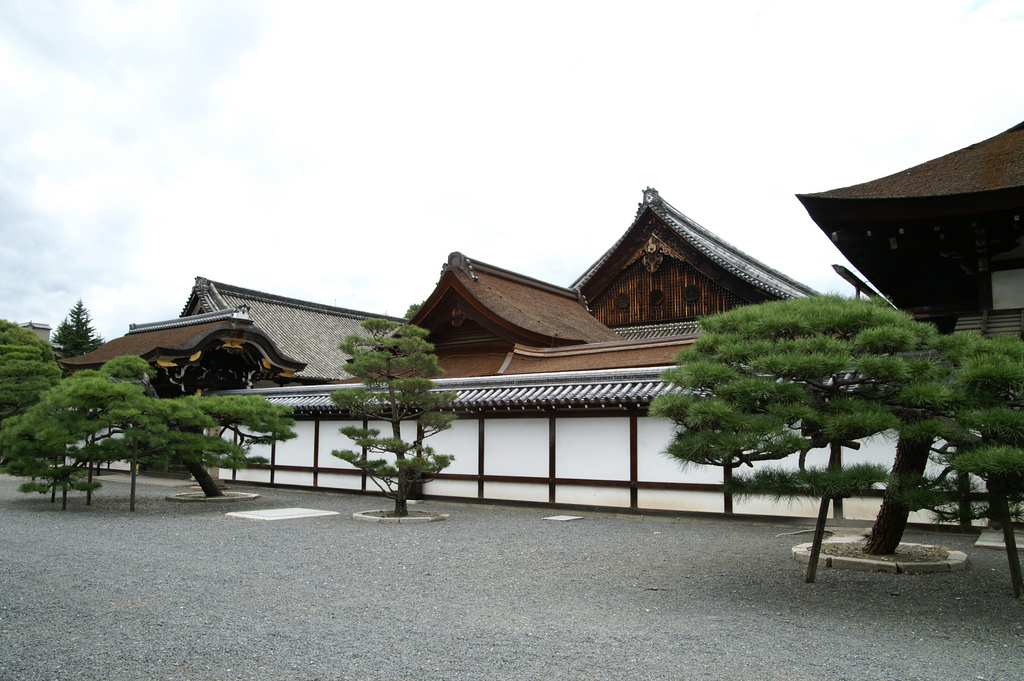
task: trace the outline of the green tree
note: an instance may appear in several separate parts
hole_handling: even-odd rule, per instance
[[[737,308],[702,320],[702,335],[692,348],[679,353],[678,366],[666,372],[664,377],[682,390],[656,399],[651,414],[673,419],[679,428],[666,453],[685,464],[718,465],[726,471],[727,488],[749,492],[769,478],[732,478],[733,469],[798,455],[798,470],[804,471],[809,450],[829,447],[831,482],[818,488],[830,494],[822,497],[814,550],[819,547],[828,500],[854,493],[861,472],[842,483],[839,447],[859,448],[858,440],[889,431],[899,433],[901,438],[927,441],[922,470],[932,441],[948,428],[937,415],[950,404],[949,369],[930,350],[936,335],[934,329],[882,303],[829,296],[819,296]],[[908,511],[891,504],[884,519],[901,537]]]
[[[985,481],[988,503],[975,511],[977,515],[991,519],[1002,527],[1014,598],[1024,599],[1024,582],[1013,529],[1014,517],[1020,518],[1020,507],[1024,499],[1024,344],[1019,337],[1003,336],[991,339],[982,338],[979,334],[958,334],[945,340],[945,354],[956,367],[954,383],[964,399],[956,415],[959,432],[951,438],[952,454],[949,458],[949,468],[963,475],[975,475]]]
[[[65,509],[68,490],[91,492],[100,486],[91,477],[93,465],[136,459],[153,462],[177,455],[209,496],[222,495],[206,469],[210,467],[238,468],[259,460],[248,456],[250,445],[294,437],[290,408],[274,405],[257,396],[223,396],[159,399],[148,382],[153,372],[142,358],[127,356],[110,361],[99,370],[79,371],[44,393],[40,401],[15,418],[0,433],[0,441],[10,457],[3,471],[31,480],[21,485],[22,492],[63,492]]]
[[[6,320],[0,320],[0,430],[7,419],[20,413],[39,400],[40,395],[59,381],[61,373],[49,344],[30,331]],[[0,464],[5,459],[4,451],[0,445]]]
[[[78,356],[95,350],[105,343],[103,338],[99,336],[93,326],[91,316],[80,298],[56,329],[51,338],[51,342],[54,346],[60,359]]]
[[[414,485],[432,478],[451,463],[454,457],[435,453],[433,449],[423,444],[424,439],[449,428],[455,417],[454,413],[440,411],[454,401],[455,392],[436,390],[436,384],[430,379],[443,373],[427,339],[428,331],[417,326],[371,318],[360,323],[367,335],[349,335],[338,347],[353,358],[346,370],[362,380],[362,386],[332,392],[332,400],[356,419],[388,422],[391,432],[382,437],[380,429],[344,427],[339,431],[352,440],[360,450],[332,451],[333,455],[348,462],[370,476],[386,496],[395,502],[394,515],[399,518],[408,516],[407,500]],[[416,424],[416,436],[409,440],[403,439],[401,426],[403,422]],[[384,458],[368,458],[369,452]]]

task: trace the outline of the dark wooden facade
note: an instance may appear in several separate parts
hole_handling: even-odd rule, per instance
[[[742,305],[814,294],[812,290],[770,268],[728,244],[695,223],[662,199],[655,190],[648,188],[633,224],[618,242],[573,285],[587,300],[595,318],[612,329],[692,320]]]

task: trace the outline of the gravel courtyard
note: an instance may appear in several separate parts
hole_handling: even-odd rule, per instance
[[[356,522],[350,513],[382,506],[382,501],[354,495],[237,487],[263,495],[258,499],[228,504],[169,502],[166,487],[140,484],[138,511],[128,513],[128,484],[108,481],[87,508],[82,494],[71,495],[66,513],[43,496],[19,494],[14,479],[0,475],[0,679],[8,680],[455,679],[785,679],[998,680],[1024,677],[1024,604],[1012,600],[1004,553],[975,548],[971,537],[912,532],[906,538],[963,550],[970,556],[968,569],[958,573],[906,576],[820,569],[816,585],[803,584],[803,565],[790,558],[790,547],[808,538],[775,536],[799,528],[690,518],[663,520],[592,515],[570,522],[542,520],[563,510],[469,506],[431,502],[420,507],[452,513],[447,522],[395,526]],[[272,521],[228,517],[226,512],[288,507],[339,511],[341,515]]]

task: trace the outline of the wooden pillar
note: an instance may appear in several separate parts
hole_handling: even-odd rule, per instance
[[[477,495],[479,499],[483,499],[485,491],[484,474],[485,476],[485,419],[482,413],[478,420],[478,458]]]
[[[631,411],[629,417],[630,475],[630,508],[634,509],[638,508],[638,418],[636,411]]]
[[[312,465],[313,469],[312,478],[312,484],[315,489],[318,485],[319,461],[319,452],[320,426],[321,422],[318,417],[314,422],[314,431],[313,454]]]
[[[549,503],[556,503],[556,486],[555,482],[556,478],[556,430],[556,417],[553,410],[549,417]]]

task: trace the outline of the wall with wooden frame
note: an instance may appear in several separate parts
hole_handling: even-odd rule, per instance
[[[465,414],[451,428],[428,441],[437,452],[455,455],[455,462],[435,480],[423,486],[426,498],[507,501],[588,507],[812,518],[817,514],[817,501],[781,502],[766,498],[730,500],[723,492],[721,468],[693,466],[684,469],[661,454],[672,435],[672,422],[648,417],[643,410],[569,410],[541,413],[504,412]],[[332,450],[352,447],[351,441],[337,432],[341,426],[364,424],[334,418],[299,418],[295,439],[252,450],[251,454],[265,457],[269,463],[237,471],[221,470],[221,478],[275,485],[374,492],[375,484],[346,462],[331,455]],[[884,438],[875,438],[856,452],[847,450],[847,460],[892,464],[893,444]],[[868,521],[876,516],[881,496],[847,500],[836,509],[835,517]],[[808,465],[824,465],[828,458],[824,450],[809,453]],[[931,522],[926,514],[914,514],[912,522]],[[403,425],[403,437],[411,438],[414,424]],[[795,468],[795,457],[775,464]],[[369,422],[367,426],[382,429],[388,424]]]

